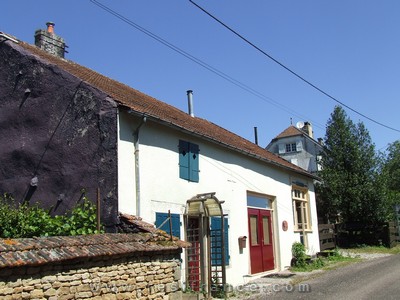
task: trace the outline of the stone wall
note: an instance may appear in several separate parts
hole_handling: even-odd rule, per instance
[[[52,299],[56,300],[69,299],[169,299],[179,299],[180,289],[180,262],[176,258],[161,255],[153,257],[147,257],[104,259],[88,262],[78,262],[70,264],[47,265],[40,267],[32,267],[10,268],[0,271],[0,299]]]
[[[137,233],[139,234],[102,234],[90,236],[37,238],[0,240],[0,299],[49,299],[53,300],[74,299],[156,299],[165,300],[182,298],[181,287],[180,254],[182,250],[174,241],[160,241],[160,236],[154,239],[155,234]]]

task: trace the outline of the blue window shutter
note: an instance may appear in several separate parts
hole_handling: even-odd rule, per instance
[[[168,217],[168,213],[164,213],[156,212],[156,227],[162,230],[163,230],[169,234],[170,234],[170,232],[169,221],[168,221],[160,228],[159,227]],[[172,228],[172,235],[176,237],[180,238],[180,215],[178,214],[171,214]]]
[[[185,141],[179,140],[179,174],[180,178],[188,180],[190,179],[189,166],[189,158],[190,154],[189,147],[189,143]]]
[[[228,231],[229,229],[228,218],[224,216],[224,224],[225,252],[225,265],[229,265],[229,238],[228,240],[229,235]],[[211,230],[220,230],[221,228],[221,222],[220,217],[211,217],[210,223]],[[217,252],[211,253],[211,264],[214,265],[219,265],[219,261],[222,257],[219,251],[215,251]]]
[[[194,182],[199,182],[199,147],[197,144],[193,144],[185,141],[179,140],[179,174],[180,178],[188,180]]]
[[[199,182],[199,146],[195,144],[191,144],[191,142],[189,145],[190,149],[189,164],[190,180],[194,182]]]

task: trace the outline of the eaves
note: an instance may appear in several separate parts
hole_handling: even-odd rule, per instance
[[[258,155],[256,154],[223,142],[203,133],[187,129],[173,122],[168,122],[157,116],[150,114],[146,113],[138,112],[124,105],[119,105],[129,110],[130,114],[140,117],[146,116],[147,120],[151,120],[162,125],[191,135],[207,141],[221,146],[231,150],[237,152],[264,162],[274,166],[281,169],[314,179],[318,180],[320,178],[294,165],[294,167],[292,168]]]

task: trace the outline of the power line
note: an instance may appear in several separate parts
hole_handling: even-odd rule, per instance
[[[394,128],[377,121],[363,114],[347,105],[331,95],[315,85],[282,63],[270,55],[233,29],[203,8],[191,0],[188,1],[191,3],[213,19],[244,41],[251,46],[273,61],[286,70],[310,86],[324,95],[345,107],[357,114],[377,124],[393,131],[400,132],[400,130]]]
[[[248,92],[262,100],[271,104],[297,117],[302,119],[306,119],[311,120],[309,118],[302,116],[295,111],[289,108],[278,102],[270,97],[264,95],[256,90],[225,73],[219,70],[205,62],[195,57],[189,53],[178,47],[134,22],[115,11],[109,7],[95,0],[89,0],[94,4],[101,8],[112,15],[131,26],[164,45],[206,69],[215,74],[244,90]],[[313,121],[313,124],[322,129],[324,129],[324,126]]]

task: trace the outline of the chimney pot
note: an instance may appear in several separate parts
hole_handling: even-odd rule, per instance
[[[254,127],[254,134],[255,140],[255,144],[258,145],[258,132],[257,127]]]
[[[193,104],[193,98],[192,100],[193,91],[191,90],[187,90],[188,102],[188,107],[189,113],[191,117],[194,117]]]
[[[53,22],[48,22],[46,23],[47,27],[47,32],[50,33],[54,33],[54,29],[55,23]]]

